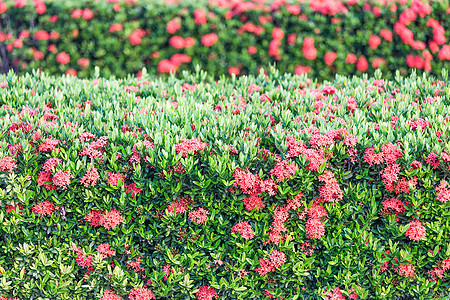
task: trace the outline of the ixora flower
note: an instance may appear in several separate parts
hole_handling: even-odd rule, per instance
[[[85,219],[90,225],[95,227],[102,226],[109,230],[110,229],[114,229],[120,224],[124,223],[125,219],[122,217],[121,212],[117,210],[113,210],[109,212],[103,212],[95,210],[92,210],[91,212],[85,215]]]
[[[254,236],[254,232],[252,226],[247,222],[240,222],[233,226],[231,230],[232,233],[237,232],[238,232],[243,239],[248,240],[252,239]]]
[[[209,286],[200,286],[196,294],[198,300],[213,300],[214,298],[218,298],[218,296],[214,288],[210,288]]]
[[[109,290],[107,289],[105,289],[103,293],[102,299],[101,297],[100,300],[121,300],[122,298],[117,295]]]
[[[419,220],[415,220],[409,223],[408,222],[409,227],[405,233],[405,236],[409,238],[413,241],[418,241],[425,237],[426,235],[426,229]]]
[[[189,152],[191,152],[195,154],[200,151],[204,149],[208,146],[208,143],[200,142],[202,141],[198,138],[193,138],[195,139],[184,139],[178,144],[177,144],[175,149],[176,153],[182,153],[182,157],[186,157],[187,156]]]
[[[40,218],[43,218],[52,214],[52,212],[53,212],[59,209],[59,208],[55,206],[52,202],[48,201],[43,201],[39,203],[34,205],[32,209],[33,212],[37,214]]]
[[[131,290],[129,294],[129,300],[145,300],[156,299],[156,295],[149,289],[145,288],[135,288]]]
[[[195,222],[199,224],[205,224],[209,219],[208,217],[209,211],[206,210],[202,208],[198,208],[197,210],[190,212],[188,216],[190,221]]]

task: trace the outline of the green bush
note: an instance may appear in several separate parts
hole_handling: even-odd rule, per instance
[[[450,48],[449,42],[450,13],[448,1],[386,1],[386,6],[380,1],[349,0],[341,2],[336,0],[295,2],[269,1],[264,4],[257,2],[232,2],[219,6],[217,1],[182,1],[178,4],[168,4],[164,1],[92,1],[88,0],[64,1],[25,1],[7,0],[0,3],[0,54],[3,73],[12,68],[17,72],[30,72],[34,69],[40,69],[54,75],[66,73],[86,78],[94,76],[94,66],[101,67],[103,77],[117,76],[123,78],[146,67],[151,74],[188,70],[192,71],[196,65],[216,76],[232,73],[247,74],[258,74],[258,68],[276,64],[280,71],[300,74],[308,71],[314,78],[331,80],[336,74],[345,75],[361,75],[366,72],[372,75],[378,68],[391,80],[398,69],[402,75],[408,74],[413,67],[439,76],[441,68],[450,68]]]
[[[153,78],[144,70],[141,78],[84,80],[71,77],[50,77],[36,72],[19,77],[11,72],[0,77],[0,281],[0,297],[26,299],[206,299],[262,299],[266,297],[280,299],[427,299],[448,297],[450,273],[449,217],[450,193],[447,176],[450,163],[448,74],[443,70],[442,82],[426,76],[396,77],[391,81],[383,80],[378,72],[371,78],[337,76],[335,80],[319,85],[303,76],[283,75],[272,68],[266,75],[222,78],[218,81],[203,71],[166,78]]]

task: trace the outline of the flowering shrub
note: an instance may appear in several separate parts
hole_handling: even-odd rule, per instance
[[[96,65],[102,69],[102,76],[117,76],[123,78],[146,67],[151,74],[160,74],[193,70],[197,65],[217,77],[222,74],[258,74],[258,68],[276,64],[282,73],[288,72],[297,74],[308,73],[318,79],[332,79],[336,74],[349,75],[367,73],[372,74],[379,68],[386,78],[392,79],[398,70],[402,75],[409,74],[411,68],[438,75],[441,69],[450,67],[450,14],[449,1],[403,0],[345,0],[309,1],[281,0],[271,1],[249,0],[221,1],[217,0],[184,1],[104,0],[97,1],[83,0],[50,1],[46,0],[0,0],[0,37],[1,71],[6,72],[11,68],[18,72],[30,72],[34,69],[40,69],[53,74],[66,74],[88,77],[94,76]]]
[[[450,90],[447,71],[441,73],[442,80],[414,75],[387,81],[377,72],[374,78],[336,77],[334,81],[317,84],[303,75],[281,74],[277,69],[270,69],[256,77],[225,77],[217,81],[202,71],[177,77],[153,79],[144,69],[141,77],[122,80],[56,78],[37,73],[19,76],[12,72],[0,76],[0,296],[4,299],[265,299],[389,299],[448,298],[450,285],[449,200],[448,171],[450,167]],[[201,13],[197,13],[199,24],[205,21]],[[279,39],[284,35],[277,31],[274,36]],[[177,28],[178,20],[170,26]]]

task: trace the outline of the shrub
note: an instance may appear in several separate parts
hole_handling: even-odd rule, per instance
[[[450,11],[448,1],[358,1],[354,0],[306,1],[266,1],[180,1],[178,5],[169,1],[93,1],[83,0],[69,1],[31,1],[1,0],[0,5],[0,50],[3,73],[12,68],[18,72],[30,72],[34,69],[41,69],[51,74],[65,73],[82,77],[93,77],[95,66],[101,67],[103,76],[125,77],[146,67],[151,74],[193,70],[196,65],[218,77],[223,74],[257,74],[260,67],[276,64],[281,72],[306,73],[320,79],[330,79],[337,75],[361,75],[364,71],[372,74],[378,69],[384,73],[386,78],[392,79],[398,69],[402,75],[408,74],[413,67],[439,76],[441,68],[450,68],[450,47],[449,43]]]
[[[319,85],[303,76],[283,75],[271,68],[265,76],[215,79],[201,71],[176,78],[151,78],[144,69],[142,78],[129,77],[125,80],[57,78],[36,73],[18,76],[11,72],[1,77],[0,108],[0,295],[7,298],[94,299],[261,299],[265,297],[280,299],[343,299],[428,298],[449,296],[450,262],[449,190],[448,186],[450,117],[448,75],[443,71],[443,82],[426,76],[383,80],[378,72],[374,78],[339,77]]]

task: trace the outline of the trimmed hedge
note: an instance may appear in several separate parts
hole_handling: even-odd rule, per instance
[[[450,233],[448,172],[450,165],[450,97],[447,71],[442,72],[443,81],[413,75],[403,79],[398,73],[393,81],[382,80],[377,72],[374,78],[350,78],[339,76],[333,81],[319,85],[303,76],[284,74],[272,69],[256,77],[224,78],[218,81],[201,71],[176,78],[151,78],[144,69],[142,78],[81,80],[70,76],[57,78],[35,73],[18,77],[13,72],[0,76],[0,295],[5,299],[170,299],[405,299],[447,298],[450,294]]]
[[[93,77],[95,66],[100,66],[103,76],[125,77],[146,67],[151,74],[195,69],[196,64],[218,78],[220,74],[258,74],[259,67],[276,63],[281,73],[289,72],[299,74],[308,72],[317,79],[331,79],[335,75],[372,74],[379,68],[387,78],[392,78],[398,69],[402,75],[408,74],[413,67],[439,76],[441,68],[450,68],[450,33],[445,29],[450,27],[449,1],[370,1],[346,0],[288,2],[283,0],[264,3],[257,1],[182,1],[178,4],[168,4],[173,1],[102,1],[77,0],[73,1],[7,0],[0,2],[0,52],[3,73],[12,68],[17,72],[30,72],[34,69],[41,69],[51,74],[67,73],[81,77]]]

